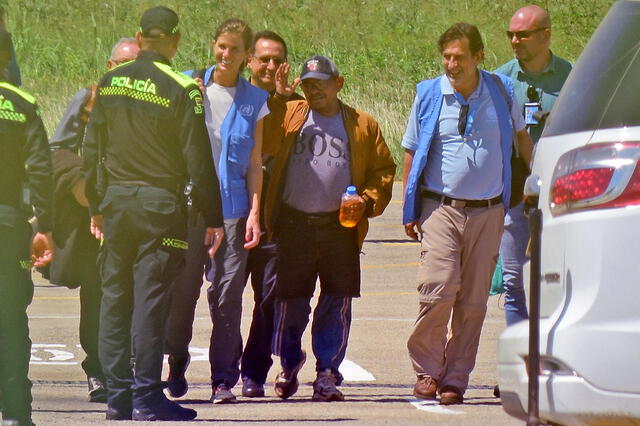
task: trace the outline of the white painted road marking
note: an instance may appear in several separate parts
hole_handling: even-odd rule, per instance
[[[30,365],[76,365],[79,363],[75,361],[76,354],[67,350],[67,344],[32,344]],[[345,359],[338,369],[346,381],[361,382],[368,382],[377,380],[369,371],[352,361]],[[189,351],[191,355],[191,362],[209,362],[209,349],[205,348],[189,346]],[[71,348],[75,347],[81,350],[81,345],[71,345]],[[165,355],[164,359],[165,365],[168,360],[168,355]]]
[[[375,377],[369,372],[362,367],[352,361],[345,359],[341,364],[339,368],[339,372],[343,375],[344,380],[349,381],[375,381]]]
[[[467,413],[460,411],[454,410],[441,405],[439,403],[437,400],[430,401],[428,400],[422,400],[416,398],[412,399],[409,399],[409,401],[416,409],[429,412],[435,414],[458,415],[463,415]]]
[[[39,365],[77,365],[77,362],[73,361],[68,361],[75,358],[75,355],[71,352],[59,349],[60,348],[66,348],[66,345],[62,344],[32,344],[30,364]],[[49,353],[51,356],[43,357],[45,356],[41,352]]]

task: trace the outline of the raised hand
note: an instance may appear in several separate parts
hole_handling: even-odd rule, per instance
[[[293,83],[294,84],[289,84],[289,73],[291,68],[290,64],[286,63],[282,63],[278,68],[275,75],[276,87],[276,93],[287,98],[291,97],[300,83],[300,78],[296,78]]]

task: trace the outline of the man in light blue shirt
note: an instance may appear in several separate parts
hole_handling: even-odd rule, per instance
[[[418,318],[408,342],[409,353],[417,378],[413,395],[423,399],[434,399],[439,392],[441,405],[462,404],[470,373],[474,367],[492,274],[495,267],[505,211],[509,204],[511,173],[510,160],[514,137],[522,157],[529,161],[531,153],[531,142],[513,92],[513,86],[507,77],[494,75],[477,68],[483,60],[483,45],[478,29],[471,24],[457,23],[443,33],[438,42],[446,75],[418,83],[416,97],[402,145],[405,149],[403,222],[407,235],[421,242],[422,253],[418,275],[420,307]],[[451,338],[447,340],[447,326],[451,317]]]

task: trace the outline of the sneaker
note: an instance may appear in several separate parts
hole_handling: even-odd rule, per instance
[[[313,389],[314,391],[312,399],[314,401],[321,402],[340,401],[344,401],[344,395],[336,388],[337,378],[330,369],[325,369],[317,373],[316,379],[313,383]]]
[[[232,392],[230,386],[225,383],[220,383],[214,390],[211,400],[214,404],[223,404],[236,403],[237,401],[236,396]]]
[[[175,357],[171,354],[168,359],[169,369],[169,374],[167,384],[169,395],[174,398],[179,398],[185,395],[188,389],[188,383],[185,377],[186,370],[190,362],[190,356],[182,357]]]
[[[195,419],[198,413],[193,409],[185,408],[174,402],[164,398],[161,403],[150,407],[144,407],[134,408],[132,414],[132,420],[139,421],[187,421]]]
[[[87,376],[88,392],[88,398],[89,402],[98,403],[107,403],[107,391],[102,381],[97,377]]]
[[[264,385],[259,383],[248,377],[243,377],[242,396],[244,397],[253,398],[260,397],[264,397],[265,395]]]
[[[286,399],[295,394],[298,388],[299,384],[297,377],[298,373],[306,361],[306,352],[302,349],[302,356],[300,362],[292,369],[288,370],[284,368],[282,370],[275,379],[274,389],[277,396],[283,399]]]

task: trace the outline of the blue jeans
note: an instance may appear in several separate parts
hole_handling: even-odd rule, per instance
[[[528,315],[525,292],[523,282],[523,264],[528,259],[525,253],[529,237],[528,220],[524,213],[524,207],[522,202],[509,211],[505,217],[504,228],[499,251],[502,259],[503,275],[503,279],[505,291],[504,299],[505,315],[507,326],[512,325],[520,321],[528,319]]]

